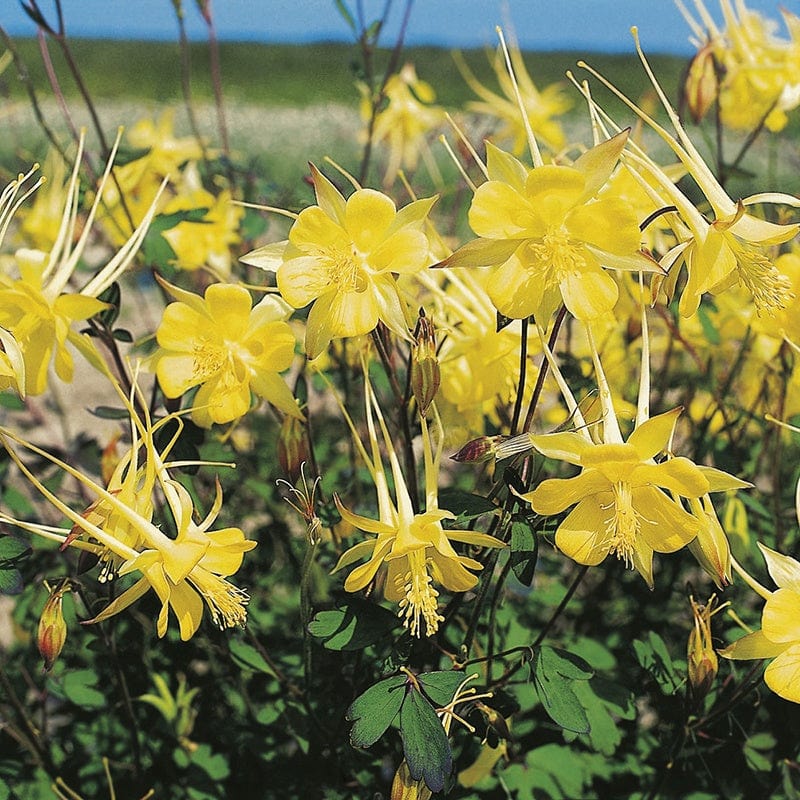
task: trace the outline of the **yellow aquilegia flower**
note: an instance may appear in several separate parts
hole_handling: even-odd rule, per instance
[[[155,336],[160,348],[154,355],[155,370],[162,390],[168,398],[177,398],[195,386],[200,387],[193,401],[192,420],[203,427],[230,422],[248,413],[251,406],[251,392],[267,401],[286,414],[297,417],[302,415],[290,390],[279,374],[290,366],[294,357],[295,337],[286,321],[291,309],[273,295],[267,295],[253,308],[249,291],[240,286],[228,284],[212,284],[203,298],[162,281],[162,285],[178,301],[167,305]]]
[[[8,330],[19,346],[24,361],[26,393],[34,395],[41,394],[46,388],[48,371],[52,360],[57,375],[64,381],[71,381],[73,372],[73,357],[66,345],[69,340],[75,345],[76,334],[71,328],[73,322],[87,320],[108,306],[97,297],[124,272],[132,261],[146,233],[155,209],[152,204],[137,228],[110,259],[78,291],[69,291],[69,285],[82,258],[91,233],[92,224],[108,179],[115,151],[111,155],[94,201],[79,236],[77,231],[79,187],[78,177],[82,153],[81,141],[71,177],[65,192],[60,223],[53,247],[49,253],[30,249],[18,250],[11,259],[12,273],[0,275],[0,326]],[[0,242],[15,210],[38,184],[28,189],[24,185],[30,173],[12,182],[0,196]],[[25,192],[21,198],[16,198],[20,191]]]
[[[101,581],[139,571],[142,576],[89,623],[101,621],[124,610],[152,588],[162,603],[156,626],[159,638],[166,634],[170,608],[178,620],[181,638],[187,640],[197,631],[206,604],[214,621],[221,629],[245,624],[248,595],[225,579],[239,569],[245,552],[255,547],[255,542],[246,540],[243,531],[237,527],[209,530],[220,512],[223,498],[218,481],[212,508],[202,521],[195,523],[195,511],[189,491],[170,476],[171,464],[163,459],[172,444],[160,453],[153,436],[164,423],[180,419],[173,414],[154,427],[146,413],[143,419],[136,414],[132,401],[117,389],[131,416],[132,447],[120,486],[102,487],[70,465],[6,429],[0,427],[0,441],[25,478],[74,525],[66,536],[63,529],[19,520],[0,512],[0,521],[62,544],[94,553],[104,564]],[[21,459],[12,443],[42,458],[77,480],[96,499],[85,513],[78,513],[49,490]],[[163,532],[162,528],[176,530],[175,539]],[[134,451],[141,449],[143,462],[140,466]],[[153,519],[156,506],[164,518]]]
[[[780,9],[789,34],[789,39],[776,36],[774,22],[746,6],[743,1],[720,0],[720,7],[725,25],[720,29],[702,0],[695,0],[698,19],[691,15],[682,3],[679,7],[693,31],[696,44],[702,49],[693,63],[712,65],[704,69],[698,68],[689,71],[686,87],[688,97],[716,93],[722,123],[731,129],[749,132],[756,130],[763,124],[768,130],[775,132],[782,130],[788,122],[787,113],[800,104],[800,19],[785,8]],[[706,110],[710,103],[702,103],[700,110]],[[713,74],[707,78],[705,71]]]
[[[409,339],[409,322],[406,305],[399,292],[395,274],[414,274],[432,263],[429,244],[423,228],[435,198],[417,200],[398,211],[390,198],[376,190],[359,188],[346,200],[326,177],[312,166],[312,174],[318,205],[307,208],[298,215],[290,231],[288,240],[255,250],[243,258],[244,262],[276,273],[277,285],[282,296],[292,307],[299,308],[312,304],[308,314],[305,342],[306,354],[313,359],[325,350],[332,338],[357,336],[372,331],[380,321],[399,336]]]
[[[640,46],[637,32],[633,29],[638,56],[674,129],[674,134],[663,127],[595,70],[585,64],[580,63],[621,100],[669,146],[707,201],[713,213],[712,221],[697,208],[643,149],[630,142],[622,160],[641,177],[641,183],[651,188],[662,207],[676,206],[678,217],[666,217],[679,242],[660,258],[661,266],[671,270],[666,287],[670,300],[682,264],[686,265],[687,277],[679,305],[680,314],[687,317],[696,313],[703,293],[718,293],[741,283],[752,295],[757,311],[772,313],[790,303],[793,298],[790,281],[775,267],[772,246],[789,241],[800,231],[800,224],[777,224],[758,217],[747,209],[756,204],[782,204],[799,207],[800,200],[790,194],[767,192],[736,200],[729,196],[690,138],[656,78]],[[594,105],[600,115],[607,120],[607,115]]]
[[[699,498],[709,490],[709,482],[697,466],[685,458],[673,458],[658,464],[653,458],[666,449],[679,413],[677,409],[648,420],[634,430],[626,442],[593,444],[574,431],[530,436],[533,446],[546,457],[562,460],[580,467],[582,471],[573,478],[544,480],[531,492],[521,495],[537,513],[550,516],[575,506],[558,527],[555,538],[556,546],[568,556],[582,564],[597,565],[613,553],[628,566],[636,568],[652,589],[653,583],[652,560],[654,551],[666,553],[681,549],[697,535],[700,523],[680,506],[667,492],[688,498]]]
[[[230,190],[224,188],[216,197],[202,186],[198,172],[193,164],[184,170],[180,188],[177,194],[162,210],[164,215],[201,209],[206,210],[201,219],[185,219],[162,234],[176,254],[174,265],[179,269],[192,271],[202,268],[209,270],[219,279],[227,279],[231,270],[231,246],[241,241],[238,229],[245,209],[233,203]]]
[[[616,282],[602,267],[652,271],[657,265],[641,253],[638,220],[625,202],[601,191],[610,178],[625,145],[628,133],[622,133],[586,151],[572,166],[549,164],[528,169],[514,157],[491,146],[486,149],[488,180],[477,188],[469,212],[469,225],[480,238],[468,243],[443,262],[442,266],[496,266],[488,282],[488,294],[499,313],[518,320],[533,315],[542,325],[562,302],[577,319],[590,320],[610,312],[620,295]]]
[[[766,668],[764,678],[768,687],[782,698],[800,704],[800,562],[758,543],[771,577],[779,588],[771,593],[761,587],[757,588],[766,595],[766,601],[762,614],[762,626],[760,630],[747,634],[719,652],[723,656],[730,659],[774,659]]]
[[[387,186],[393,182],[401,168],[410,171],[416,170],[420,154],[429,165],[432,161],[427,138],[431,131],[444,122],[445,116],[444,110],[435,105],[436,94],[428,83],[419,79],[413,64],[408,63],[398,72],[390,76],[383,90],[386,103],[376,115],[373,122],[372,137],[375,142],[383,142],[388,148],[388,160],[383,182]],[[363,121],[369,122],[372,112],[372,103],[366,84],[358,88],[362,91],[361,114]]]
[[[512,152],[517,156],[521,155],[527,144],[527,131],[520,111],[514,84],[509,75],[502,49],[498,49],[491,63],[502,94],[495,93],[479,82],[459,52],[453,53],[456,64],[468,85],[481,100],[468,103],[467,109],[496,119],[501,123],[491,138],[495,142],[511,141]],[[565,136],[558,118],[572,108],[572,102],[560,83],[551,84],[540,90],[531,78],[518,47],[512,45],[509,49],[509,55],[528,124],[539,141],[551,151],[558,151],[565,145]]]
[[[453,541],[484,547],[503,547],[504,543],[492,536],[471,531],[444,529],[442,520],[455,518],[451,512],[439,508],[437,482],[441,447],[434,455],[425,418],[420,418],[425,472],[425,512],[415,513],[406,481],[376,399],[367,380],[365,387],[371,457],[366,453],[354,428],[355,442],[366,462],[377,490],[379,519],[375,519],[350,512],[336,497],[337,507],[346,523],[376,537],[357,544],[344,553],[336,566],[337,571],[367,556],[368,560],[351,571],[343,584],[346,591],[355,592],[367,589],[381,569],[386,572],[384,591],[385,599],[399,603],[399,614],[412,636],[433,635],[442,619],[438,611],[438,585],[452,592],[464,592],[474,587],[478,580],[474,572],[482,569],[482,564],[474,559],[460,555],[453,548]],[[374,415],[377,416],[390,463],[395,500],[391,496],[376,434]]]

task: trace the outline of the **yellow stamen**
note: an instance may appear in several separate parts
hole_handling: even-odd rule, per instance
[[[421,637],[421,619],[424,619],[426,627],[426,636],[431,636],[437,631],[438,625],[444,618],[437,613],[437,598],[439,594],[432,585],[432,578],[428,573],[427,562],[424,548],[409,551],[408,556],[409,571],[398,581],[406,595],[399,603],[399,614],[412,636]]]
[[[190,573],[188,578],[205,600],[210,610],[213,622],[222,630],[234,627],[244,627],[246,620],[246,607],[249,602],[249,596],[246,591],[237,587],[200,566],[195,566]]]
[[[634,566],[634,559],[635,545],[640,526],[638,515],[633,507],[631,487],[627,482],[621,481],[613,485],[614,496],[612,517],[607,526],[608,546],[609,552],[612,552],[630,568]]]

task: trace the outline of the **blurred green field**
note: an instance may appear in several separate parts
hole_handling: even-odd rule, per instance
[[[355,102],[354,82],[359,74],[357,50],[349,44],[323,43],[299,45],[244,43],[221,43],[220,48],[221,67],[226,97],[232,101],[256,104],[300,107],[327,102]],[[129,98],[163,102],[181,100],[180,51],[176,43],[94,40],[75,40],[70,43],[91,94],[99,99]],[[434,85],[440,103],[450,108],[459,108],[473,97],[457,69],[449,50],[430,47],[406,48],[402,59],[414,62],[419,76]],[[647,82],[631,55],[592,55],[589,60],[613,81],[637,97]],[[579,58],[587,58],[587,53],[551,52],[524,55],[533,79],[541,85],[564,79],[565,70],[572,69]],[[192,89],[198,101],[213,99],[209,70],[208,47],[202,43],[191,44]],[[36,40],[19,40],[15,43],[38,92],[51,93]],[[674,89],[684,65],[683,59],[667,56],[652,56],[653,65],[669,91]],[[479,79],[491,83],[490,50],[464,50],[464,57]],[[10,70],[2,79],[4,94],[11,99],[23,99],[25,92]],[[51,56],[58,75],[67,75],[64,64],[56,47],[51,44]],[[61,89],[68,98],[78,94],[74,82],[65,76]],[[378,71],[388,62],[389,50],[378,50],[374,57]]]
[[[354,45],[329,43],[299,45],[244,43],[222,43],[219,49],[227,125],[236,162],[248,164],[274,187],[270,202],[293,204],[305,192],[303,181],[308,162],[330,157],[355,172],[360,160],[362,124],[358,114],[359,95],[356,87],[361,54]],[[70,46],[109,139],[119,125],[129,126],[144,116],[155,116],[171,105],[176,108],[176,130],[188,134],[189,128],[181,91],[180,50],[177,43],[75,39]],[[49,145],[32,112],[26,87],[13,64],[0,77],[0,177],[6,180],[35,161],[43,161]],[[584,58],[632,98],[657,111],[652,90],[631,48],[631,56],[553,51],[524,54],[530,74],[539,87],[564,79],[569,69],[582,76],[575,63]],[[800,190],[800,162],[794,142],[800,134],[800,124],[794,117],[779,143],[763,137],[749,155],[739,181],[742,195],[762,189],[762,178],[785,191]],[[449,50],[426,47],[405,49],[401,62],[414,62],[419,77],[433,85],[439,103],[455,112],[474,99]],[[47,77],[36,40],[15,40],[15,47],[40,103],[46,120],[64,144],[72,141],[68,126]],[[191,44],[191,89],[199,128],[212,147],[220,143],[207,44]],[[50,54],[74,127],[89,127],[88,148],[95,148],[87,109],[56,45],[50,42]],[[685,60],[674,56],[651,55],[650,61],[669,97],[676,103]],[[585,106],[575,92],[575,105],[562,121],[569,141],[586,145],[591,139]],[[467,50],[462,55],[478,79],[493,90],[497,85],[491,66],[492,50]],[[594,81],[593,94],[622,125],[635,124],[634,117]],[[373,56],[378,75],[389,59],[389,50],[377,50]],[[446,173],[451,166],[442,148],[435,148]],[[652,137],[658,157],[670,158],[664,146]],[[732,141],[725,152],[734,153],[740,144]],[[703,137],[699,130],[695,138],[703,148]],[[705,153],[711,153],[712,143],[707,139]]]

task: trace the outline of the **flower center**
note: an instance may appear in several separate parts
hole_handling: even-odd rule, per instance
[[[399,617],[403,618],[403,623],[412,636],[421,637],[421,621],[424,620],[426,628],[425,636],[430,636],[438,630],[438,625],[444,618],[437,613],[437,598],[439,593],[432,585],[432,579],[428,572],[424,547],[409,551],[407,555],[409,570],[403,577],[396,579],[401,586],[406,596],[399,601]]]
[[[193,352],[193,375],[198,382],[204,382],[220,371],[226,359],[226,351],[219,345],[207,340],[201,339],[194,345]]]
[[[532,260],[532,267],[537,270],[543,270],[546,287],[550,288],[559,283],[569,273],[582,271],[587,263],[583,246],[570,240],[568,232],[562,227],[553,227],[547,231],[541,239],[529,243],[528,250]]]
[[[365,272],[363,260],[356,249],[337,248],[328,250],[325,254],[323,262],[328,275],[329,283],[336,286],[341,292],[364,292],[368,284],[367,276]]]
[[[621,481],[613,484],[613,512],[606,529],[608,546],[608,551],[616,554],[617,558],[623,560],[627,567],[634,567],[633,557],[640,524],[637,513],[633,506],[631,486],[626,482]]]

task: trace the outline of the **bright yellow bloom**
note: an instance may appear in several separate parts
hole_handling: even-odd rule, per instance
[[[713,69],[722,123],[727,127],[748,132],[756,130],[762,123],[772,132],[781,131],[788,122],[787,113],[800,104],[800,19],[785,9],[781,9],[790,39],[774,36],[775,24],[757,12],[747,8],[742,0],[732,3],[728,0],[719,0],[725,26],[723,30],[719,28],[701,0],[695,0],[699,21],[690,15],[684,6],[679,6],[692,29],[708,64],[712,53],[718,67]],[[697,69],[689,72],[686,89],[689,96],[711,94],[710,77],[703,77],[707,70]],[[699,107],[706,110],[710,103],[706,102]]]
[[[25,371],[25,391],[29,394],[41,394],[46,388],[49,365],[54,360],[56,373],[63,381],[71,381],[73,372],[73,358],[65,344],[77,335],[71,329],[71,323],[88,319],[108,306],[96,298],[125,271],[135,255],[146,233],[154,212],[152,205],[139,226],[108,262],[77,292],[65,292],[74,274],[90,236],[92,224],[107,182],[114,156],[112,152],[96,196],[79,237],[76,230],[79,189],[78,178],[82,152],[82,142],[67,189],[60,224],[54,245],[49,254],[36,250],[18,250],[12,260],[20,277],[0,276],[0,326],[10,332],[22,353]],[[16,199],[30,173],[12,182],[0,195],[0,237],[4,234],[11,217],[19,205],[38,184],[26,190],[22,198]]]
[[[532,445],[543,455],[581,467],[581,472],[573,478],[545,480],[531,492],[521,495],[537,513],[549,516],[561,513],[570,506],[576,505],[558,527],[555,539],[557,547],[579,563],[592,566],[601,563],[610,553],[638,570],[649,586],[653,587],[653,552],[669,553],[686,546],[698,533],[701,523],[684,509],[676,498],[699,498],[713,490],[747,485],[715,470],[702,469],[684,457],[676,457],[657,463],[654,456],[667,451],[680,410],[676,409],[647,420],[635,428],[626,442],[593,443],[575,431],[530,436]]]
[[[171,285],[162,280],[162,284],[177,301],[167,306],[156,334],[159,349],[154,356],[156,374],[163,392],[169,398],[177,398],[193,387],[200,386],[193,402],[192,420],[203,427],[230,422],[248,413],[251,406],[251,391],[285,413],[297,417],[302,415],[290,390],[279,374],[290,366],[294,357],[295,337],[285,320],[291,311],[281,300],[268,294],[253,308],[249,292],[239,285],[213,284],[206,290],[204,298]]]
[[[262,247],[241,259],[246,263],[275,272],[280,293],[291,306],[299,308],[312,304],[308,316],[305,340],[305,351],[312,360],[325,350],[332,338],[357,336],[372,331],[380,320],[399,336],[409,339],[407,309],[398,289],[395,274],[414,274],[432,263],[429,244],[423,228],[435,197],[416,201],[398,211],[390,198],[374,190],[359,188],[346,200],[326,177],[312,166],[312,174],[318,204],[302,211],[291,228],[288,241]]]
[[[748,212],[748,207],[757,203],[800,206],[800,200],[788,194],[770,192],[735,201],[728,195],[691,140],[659,84],[636,39],[637,50],[641,62],[669,118],[675,134],[670,133],[593,69],[581,63],[661,137],[672,150],[707,200],[713,213],[713,222],[700,212],[658,165],[640,148],[630,144],[623,157],[626,164],[641,175],[641,181],[653,191],[663,207],[674,205],[680,218],[668,217],[679,242],[659,261],[663,267],[671,270],[667,288],[669,295],[674,289],[681,264],[685,263],[688,275],[678,307],[682,316],[695,314],[704,292],[718,293],[740,283],[752,294],[757,310],[772,313],[792,300],[790,282],[774,266],[772,253],[766,248],[791,240],[800,229],[799,224],[778,224],[764,220]],[[608,118],[594,105],[601,117]]]
[[[468,103],[468,109],[497,119],[501,124],[491,138],[496,142],[512,141],[511,150],[515,155],[520,156],[528,145],[527,133],[520,111],[513,83],[508,73],[502,49],[497,49],[492,64],[502,95],[491,91],[480,83],[469,68],[459,52],[453,54],[460,72],[470,87],[481,100]],[[565,138],[561,125],[556,118],[566,113],[572,106],[572,100],[564,93],[562,84],[556,83],[539,90],[530,76],[518,47],[512,46],[509,50],[509,55],[528,122],[535,136],[551,151],[558,151],[565,145]]]
[[[427,140],[428,134],[445,120],[444,110],[434,105],[436,95],[428,83],[419,79],[413,65],[408,63],[399,72],[390,76],[383,90],[387,103],[375,116],[372,134],[375,143],[385,142],[389,150],[389,156],[383,182],[385,186],[392,183],[401,168],[412,171],[416,169],[420,153],[430,163],[431,158]],[[362,95],[361,108],[361,118],[368,122],[372,111],[372,103],[366,86],[361,86]]]
[[[184,220],[161,234],[177,255],[173,264],[180,269],[191,270],[206,268],[219,279],[227,279],[231,270],[231,256],[230,247],[240,241],[238,227],[244,212],[243,207],[233,204],[230,190],[222,190],[216,197],[202,187],[197,169],[192,167],[185,170],[180,191],[163,209],[164,215],[205,208],[202,218],[196,221]]]
[[[131,146],[135,148],[148,150],[147,162],[150,169],[161,177],[175,176],[186,162],[200,160],[203,156],[202,146],[194,136],[176,137],[174,131],[174,108],[167,108],[159,117],[157,121],[150,119],[142,119],[133,126],[128,133],[128,140]]]
[[[467,244],[441,263],[445,266],[497,266],[488,282],[488,294],[500,314],[518,319],[532,315],[543,325],[562,301],[576,318],[588,321],[610,312],[619,297],[617,283],[602,267],[652,271],[657,265],[640,252],[640,233],[636,217],[622,200],[601,191],[610,178],[625,145],[628,133],[623,133],[588,150],[572,165],[544,165],[528,169],[514,157],[491,146],[487,148],[488,181],[477,188],[469,212],[470,226],[480,238]]]
[[[365,385],[368,430],[372,453],[370,458],[360,444],[357,432],[353,429],[355,440],[366,462],[377,490],[379,519],[353,514],[336,498],[337,507],[345,522],[366,533],[376,534],[376,538],[357,544],[344,553],[336,566],[337,571],[368,555],[368,560],[351,571],[343,587],[350,592],[361,591],[374,581],[379,570],[386,569],[385,599],[399,603],[399,613],[412,636],[434,634],[442,618],[437,609],[439,593],[434,584],[453,592],[462,592],[473,588],[478,580],[474,572],[482,569],[482,563],[455,552],[452,542],[461,542],[481,547],[502,547],[505,543],[491,536],[471,531],[444,529],[441,521],[454,518],[452,513],[438,507],[438,471],[441,448],[434,455],[425,418],[421,420],[425,473],[426,511],[415,513],[406,482],[380,409],[368,381]],[[377,415],[390,463],[395,497],[392,501],[376,434],[373,412]]]
[[[762,614],[762,628],[741,638],[718,653],[728,659],[774,659],[767,667],[764,676],[767,686],[782,698],[800,704],[800,562],[777,552],[759,543],[759,547],[765,559],[770,576],[779,588],[768,595]]]
[[[173,414],[152,427],[147,416],[143,422],[134,411],[132,403],[120,392],[131,416],[132,447],[108,489],[102,487],[65,462],[5,429],[0,429],[2,444],[23,474],[51,504],[73,523],[72,533],[64,537],[63,529],[22,521],[0,513],[0,521],[69,546],[96,553],[104,563],[101,581],[138,571],[142,576],[90,622],[98,622],[122,611],[152,588],[163,604],[156,623],[159,638],[166,634],[170,607],[177,618],[182,639],[187,640],[196,632],[202,618],[204,600],[215,623],[221,628],[243,625],[246,619],[247,594],[224,579],[239,569],[245,552],[255,547],[255,542],[246,540],[241,529],[233,527],[209,531],[222,506],[222,493],[218,481],[214,502],[208,515],[199,523],[194,522],[194,507],[188,491],[169,474],[171,464],[163,459],[172,445],[159,453],[153,436],[167,421],[180,420]],[[24,463],[11,445],[11,441],[53,464],[79,481],[97,498],[86,512],[79,514],[46,488]],[[174,540],[166,535],[152,518],[156,491],[165,500],[166,528],[172,527],[177,532]],[[143,451],[144,464],[138,465],[138,449]]]

